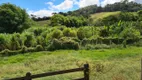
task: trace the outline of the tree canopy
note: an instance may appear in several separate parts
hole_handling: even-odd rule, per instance
[[[133,2],[128,2],[128,0],[122,0],[121,2],[117,2],[113,4],[107,4],[106,6],[102,7],[103,6],[92,5],[82,8],[79,9],[74,11],[70,11],[66,13],[58,13],[64,15],[81,16],[79,15],[81,15],[88,18],[90,14],[92,14],[102,12],[110,12],[119,11],[130,12],[134,12],[138,11],[142,9],[142,4],[137,3],[132,1]]]
[[[55,14],[55,15],[51,17],[51,26],[55,26],[64,25],[68,27],[78,27],[87,25],[87,19],[82,16],[77,16],[79,17],[73,16],[64,16],[60,14]]]
[[[30,19],[28,15],[25,10],[20,8],[21,7],[18,7],[15,5],[9,3],[5,3],[1,5],[0,6],[0,33],[4,33],[4,32],[8,33],[19,32],[29,27],[30,27],[30,22],[32,21],[29,21]]]

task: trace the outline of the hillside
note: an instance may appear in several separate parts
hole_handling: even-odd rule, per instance
[[[46,26],[51,22],[48,20],[43,20],[41,21],[34,21],[36,22],[38,26]]]
[[[102,19],[111,15],[115,15],[120,14],[120,11],[115,11],[117,12],[103,12],[99,13],[91,14],[91,18],[93,21],[94,22],[100,19]]]
[[[121,2],[117,2],[113,4],[107,4],[107,5],[103,7],[95,5],[92,5],[82,8],[79,9],[74,11],[70,11],[66,13],[60,13],[64,15],[65,15],[80,16],[81,16],[81,15],[85,17],[89,17],[90,14],[98,13],[103,12],[113,12],[117,11],[128,12],[136,12],[142,9],[142,4],[141,4],[134,2],[128,2],[128,0],[123,0],[125,1],[122,0]]]

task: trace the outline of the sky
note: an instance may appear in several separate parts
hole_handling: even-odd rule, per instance
[[[0,0],[0,4],[5,3],[11,3],[16,5],[22,8],[26,9],[27,13],[29,14],[33,14],[37,16],[38,17],[48,16],[52,16],[52,13],[55,12],[64,12],[76,10],[80,8],[86,7],[87,6],[96,4],[97,5],[105,6],[107,4],[112,4],[116,2],[120,2],[122,0]],[[134,1],[138,3],[142,3],[142,0],[128,0],[130,1]]]

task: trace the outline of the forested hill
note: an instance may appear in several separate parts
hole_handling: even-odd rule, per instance
[[[81,15],[85,17],[89,17],[91,13],[92,14],[102,12],[112,12],[117,11],[121,11],[125,12],[123,11],[130,12],[136,12],[142,9],[142,4],[141,4],[134,2],[128,2],[128,0],[125,0],[121,2],[117,2],[113,4],[107,4],[107,5],[103,7],[95,5],[88,6],[83,8],[81,8],[75,11],[70,11],[66,13],[60,12],[58,13],[64,15],[64,16],[69,15],[76,16],[80,16]]]

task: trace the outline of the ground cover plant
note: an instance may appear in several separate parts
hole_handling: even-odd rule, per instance
[[[60,70],[70,69],[75,68],[81,67],[84,65],[82,64],[89,63],[90,65],[90,79],[93,80],[95,79],[100,80],[136,80],[140,79],[140,59],[142,55],[142,48],[140,47],[131,47],[127,48],[119,48],[108,49],[92,50],[77,50],[79,51],[73,50],[60,50],[51,52],[47,51],[39,52],[33,52],[35,53],[30,52],[26,54],[20,54],[15,56],[5,57],[1,57],[0,60],[0,64],[1,68],[0,70],[1,74],[0,75],[0,79],[6,79],[15,77],[24,76],[26,72],[30,72],[29,71],[33,74],[48,72]],[[35,80],[69,80],[81,77],[83,76],[83,73],[79,72],[80,73],[74,73],[56,76],[52,77],[48,77],[37,79]]]

